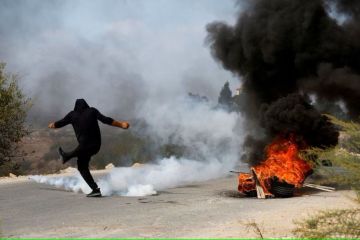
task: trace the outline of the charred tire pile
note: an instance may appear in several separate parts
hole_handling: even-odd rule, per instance
[[[256,190],[252,190],[252,191],[243,192],[247,195],[245,196],[252,197],[257,197],[257,193]]]
[[[294,185],[286,183],[287,182],[281,182],[277,179],[275,179],[272,181],[271,188],[271,193],[274,194],[275,197],[284,198],[291,197],[294,195],[295,187]]]

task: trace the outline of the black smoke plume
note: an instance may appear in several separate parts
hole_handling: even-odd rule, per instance
[[[281,134],[285,135],[295,134],[295,136],[301,136],[300,140],[311,146],[320,148],[333,145],[337,143],[338,136],[338,132],[334,125],[330,122],[326,116],[320,114],[313,106],[308,103],[304,97],[298,94],[291,94],[286,97],[281,98],[269,105],[263,105],[261,118],[260,122],[262,127],[267,130],[267,135],[273,138]]]
[[[265,134],[263,138],[258,139],[251,136],[246,137],[244,146],[246,153],[243,157],[245,161],[248,161],[251,165],[255,165],[264,159],[264,147],[277,137],[289,138],[290,136],[296,140],[300,148],[310,147],[324,148],[333,146],[337,144],[339,134],[338,130],[329,120],[326,116],[322,115],[310,104],[308,99],[301,95],[296,93],[280,98],[270,104],[262,104],[259,114],[259,126],[263,129]]]
[[[339,102],[344,103],[349,117],[356,120],[360,114],[360,1],[350,0],[314,0],[310,1],[296,0],[253,0],[240,2],[246,7],[240,13],[234,27],[222,22],[215,22],[207,25],[208,35],[207,40],[210,46],[212,55],[226,69],[243,78],[243,87],[247,102],[242,110],[250,121],[261,127],[263,136],[254,133],[244,145],[257,155],[264,150],[261,142],[265,142],[275,134],[292,131],[299,134],[311,146],[319,146],[324,147],[336,144],[338,133],[326,117],[319,115],[306,99],[313,94],[317,99],[334,105]],[[299,95],[288,95],[296,92]],[[250,158],[255,154],[250,154]]]

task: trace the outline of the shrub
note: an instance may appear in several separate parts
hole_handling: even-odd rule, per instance
[[[327,181],[327,183],[336,183],[336,184],[350,187],[357,193],[357,200],[360,204],[360,154],[358,154],[360,149],[360,124],[352,122],[347,122],[339,120],[333,117],[329,116],[332,122],[341,128],[342,131],[339,145],[335,148],[326,150],[314,149],[305,152],[304,156],[310,156],[310,160],[316,161],[318,166],[321,166],[321,161],[325,159],[332,161],[332,167],[328,168],[319,168],[318,171],[324,177],[322,181]],[[295,235],[302,238],[360,238],[360,208],[353,208],[351,209],[342,209],[327,211],[323,211],[305,220],[298,222],[298,226],[294,231]]]
[[[12,169],[11,158],[16,146],[15,144],[27,133],[24,123],[25,123],[26,113],[29,107],[29,101],[22,92],[17,83],[18,79],[16,75],[5,73],[5,63],[0,63],[0,134],[0,174],[5,174]]]

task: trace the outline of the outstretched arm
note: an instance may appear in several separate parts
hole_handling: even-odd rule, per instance
[[[119,127],[124,129],[128,129],[130,125],[128,122],[123,122],[114,120],[113,118],[107,117],[102,114],[97,110],[96,109],[97,113],[97,119],[103,123],[106,124],[113,126]]]
[[[119,127],[124,129],[128,129],[130,126],[130,124],[128,122],[124,121],[120,122],[122,121],[116,121],[114,120],[111,125],[114,126]]]
[[[60,128],[65,126],[71,123],[71,113],[73,112],[68,113],[63,119],[62,119],[56,122],[53,122],[49,123],[48,127],[53,129],[56,128]]]

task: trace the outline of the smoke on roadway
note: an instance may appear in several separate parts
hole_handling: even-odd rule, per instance
[[[215,109],[209,104],[194,102],[190,99],[178,98],[150,111],[146,111],[146,105],[142,114],[147,121],[148,125],[144,133],[156,138],[159,143],[170,143],[185,147],[185,152],[182,158],[171,157],[167,158],[159,158],[150,164],[146,164],[140,167],[119,167],[112,169],[110,173],[100,179],[98,183],[103,195],[143,196],[153,194],[160,190],[193,182],[217,178],[228,175],[229,170],[239,167],[239,157],[241,153],[242,135],[243,123],[241,115],[234,113],[230,113],[221,109]],[[78,176],[64,177],[30,176],[33,181],[44,183],[71,190],[76,192],[81,191],[87,193],[90,189],[79,175]]]
[[[159,144],[168,143],[177,144],[186,148],[184,155],[179,160],[174,157],[149,159],[152,164],[139,168],[116,168],[107,176],[100,179],[99,184],[104,194],[137,195],[151,194],[155,191],[192,181],[203,180],[222,176],[238,164],[241,140],[241,116],[214,108],[221,86],[228,80],[234,89],[239,83],[234,75],[224,70],[214,62],[205,43],[207,23],[220,18],[233,23],[237,11],[233,0],[223,1],[212,0],[186,1],[169,0],[151,1],[142,0],[128,1],[86,1],[57,0],[47,1],[5,0],[0,3],[0,59],[7,63],[9,71],[18,73],[21,87],[33,101],[33,106],[30,112],[29,121],[34,124],[44,124],[62,117],[73,108],[74,99],[83,98],[103,113],[117,119],[140,119],[145,121],[147,127],[139,129],[135,125],[129,130],[156,139]],[[70,177],[53,178],[44,176],[31,176],[32,180],[86,193],[89,189],[80,177]],[[208,104],[198,104],[184,99],[189,92],[206,96],[213,101]]]

